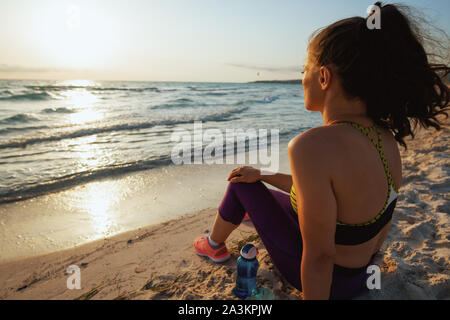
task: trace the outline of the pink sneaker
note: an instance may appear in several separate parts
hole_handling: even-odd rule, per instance
[[[199,236],[194,242],[194,248],[198,256],[205,256],[211,259],[212,261],[217,262],[223,262],[229,259],[231,255],[230,254],[225,244],[220,247],[216,249],[213,249],[209,243],[208,239],[205,237]]]

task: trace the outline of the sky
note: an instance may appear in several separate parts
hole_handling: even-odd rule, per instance
[[[0,79],[52,79],[63,80],[74,79],[142,81],[241,82],[277,79],[300,79],[300,68],[304,64],[308,40],[312,32],[337,20],[352,16],[366,16],[366,10],[374,1],[356,0],[270,0],[65,0],[0,0]],[[450,0],[411,0],[399,2],[412,6],[425,14],[433,24],[450,34]]]

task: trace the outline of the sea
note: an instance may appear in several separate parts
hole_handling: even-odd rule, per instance
[[[192,130],[194,122],[201,122],[203,130],[218,129],[223,133],[227,129],[278,129],[280,144],[285,144],[293,137],[304,130],[321,124],[320,114],[310,112],[304,109],[303,90],[302,85],[267,83],[209,83],[187,82],[136,82],[73,80],[68,81],[0,80],[0,204],[28,199],[98,179],[165,166],[174,166],[171,156],[174,145],[170,138],[177,129]]]

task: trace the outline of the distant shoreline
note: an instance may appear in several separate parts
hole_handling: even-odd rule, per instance
[[[268,83],[285,84],[302,84],[302,80],[298,79],[300,80],[265,80],[249,82],[250,83]]]

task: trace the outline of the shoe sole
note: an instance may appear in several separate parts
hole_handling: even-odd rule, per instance
[[[213,261],[216,262],[223,262],[227,260],[232,256],[229,254],[223,257],[219,258],[213,258],[210,256],[206,254],[202,254],[196,251],[196,254],[202,257],[207,257]]]

